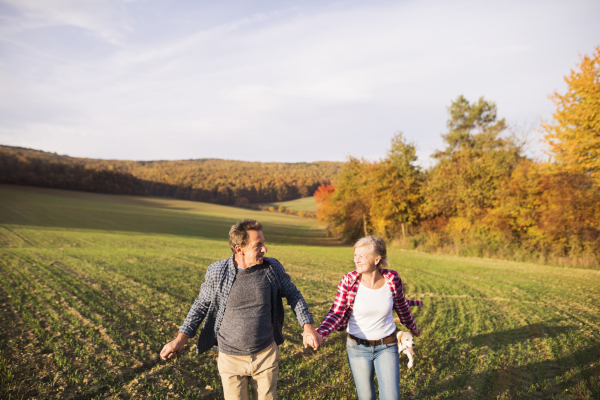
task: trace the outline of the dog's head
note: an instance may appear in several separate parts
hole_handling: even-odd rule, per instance
[[[404,350],[408,350],[413,356],[414,354],[413,348],[414,344],[413,336],[411,332],[398,331],[397,334],[397,338],[399,350],[399,352]]]

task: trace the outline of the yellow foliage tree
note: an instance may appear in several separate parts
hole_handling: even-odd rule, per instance
[[[542,129],[546,134],[544,138],[559,165],[572,172],[580,172],[591,176],[600,184],[600,46],[597,46],[592,57],[584,56],[577,71],[571,70],[570,75],[564,78],[569,88],[563,96],[557,92],[550,96],[557,107],[557,111],[553,114],[554,123],[543,122]]]

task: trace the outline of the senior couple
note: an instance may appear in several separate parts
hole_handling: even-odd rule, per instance
[[[283,300],[284,296],[303,329],[303,347],[311,346],[316,350],[333,330],[347,330],[347,356],[359,400],[376,399],[373,375],[377,375],[380,400],[400,400],[398,347],[395,338],[396,327],[392,313],[396,311],[402,323],[417,337],[420,333],[408,305],[422,305],[419,301],[405,300],[401,280],[397,272],[389,269],[385,241],[372,235],[361,239],[354,245],[354,262],[357,269],[342,277],[333,305],[318,328],[314,329],[314,320],[302,295],[293,283],[281,264],[276,259],[263,256],[267,251],[262,225],[254,220],[246,219],[232,226],[229,235],[229,243],[233,254],[230,258],[213,263],[209,266],[199,294],[180,328],[177,338],[164,346],[160,354],[163,360],[176,357],[204,321],[197,343],[197,354],[202,353],[218,345],[218,365],[226,400],[249,400],[249,387],[254,400],[275,399],[279,366],[278,346],[284,342],[282,331],[284,316]]]

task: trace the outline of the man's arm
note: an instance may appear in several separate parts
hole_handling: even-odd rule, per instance
[[[291,279],[281,264],[276,259],[271,259],[271,265],[279,283],[283,297],[286,297],[288,303],[292,309],[299,323],[303,326],[304,330],[302,334],[303,338],[303,344],[305,348],[309,345],[316,351],[322,343],[322,338],[317,332],[314,327],[314,320],[312,314],[309,310],[305,300],[301,293],[291,281]]]
[[[271,265],[279,283],[282,295],[287,301],[301,326],[310,325],[314,324],[313,316],[310,312],[307,304],[304,298],[298,289],[291,281],[291,279],[281,264],[276,259],[271,259]]]
[[[206,315],[214,295],[214,283],[218,274],[209,267],[205,276],[205,282],[202,283],[199,295],[192,306],[179,330],[178,336],[172,341],[166,344],[161,351],[160,355],[163,360],[170,358],[175,358],[179,352],[183,349],[189,338],[195,336],[196,332]]]

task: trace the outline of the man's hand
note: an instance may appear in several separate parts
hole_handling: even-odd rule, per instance
[[[415,328],[415,329],[410,332],[416,337],[420,336],[421,332],[421,329],[418,327]]]
[[[179,333],[176,339],[166,344],[160,352],[160,356],[162,360],[166,360],[172,358],[177,358],[178,354],[184,347],[188,339],[188,336],[182,333]]]
[[[321,336],[314,328],[314,324],[304,324],[304,331],[302,335],[303,337],[303,344],[305,349],[310,345],[316,351],[322,344],[323,340]]]

